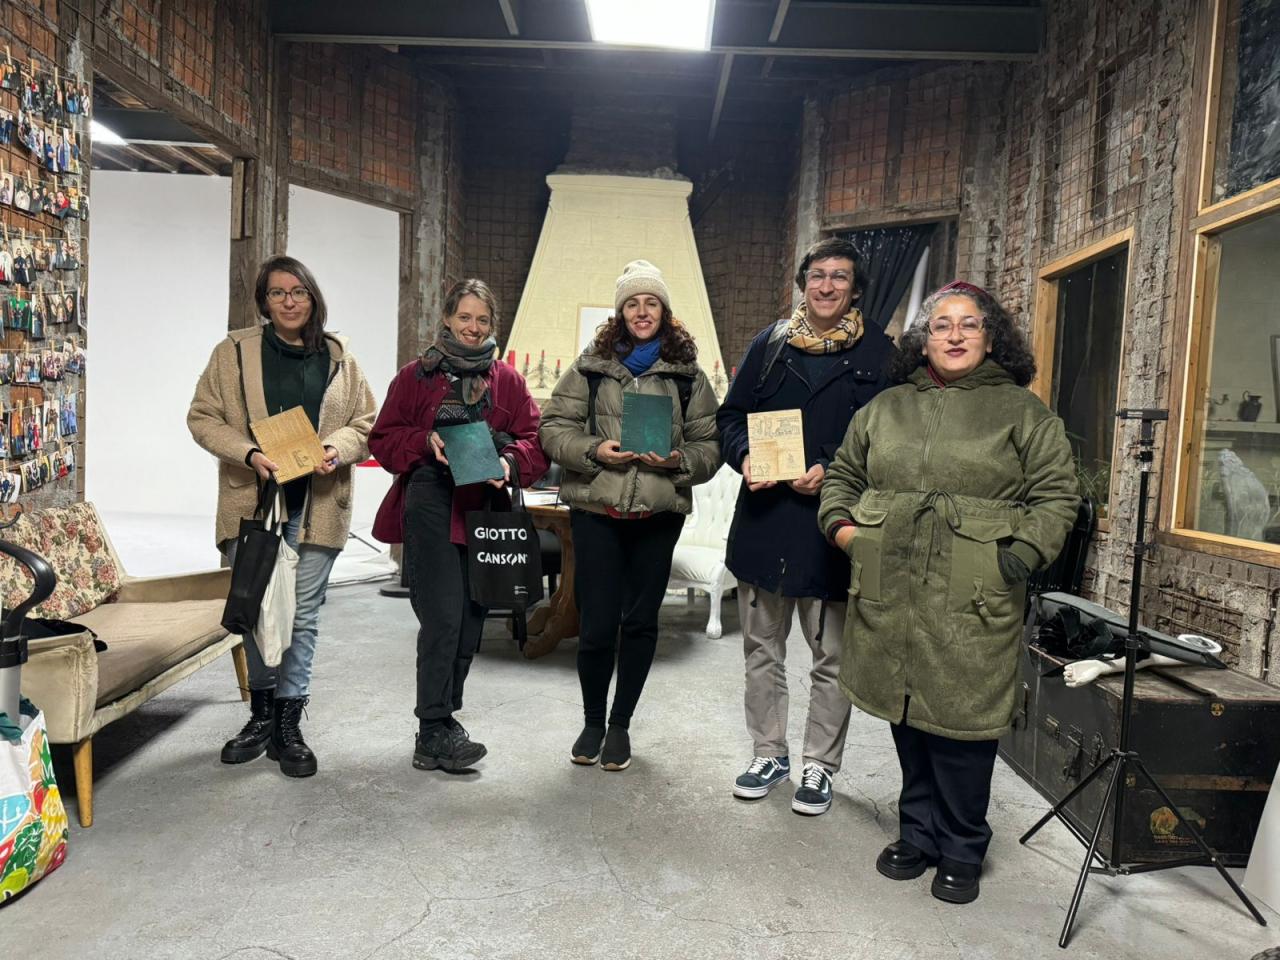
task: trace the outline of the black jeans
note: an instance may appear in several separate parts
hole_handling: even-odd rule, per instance
[[[672,555],[684,521],[683,515],[666,511],[644,519],[620,519],[575,509],[570,518],[576,559],[575,588],[580,624],[577,666],[583,697],[585,720],[589,725],[604,726],[609,686],[617,659],[617,682],[609,724],[627,728],[651,667],[656,649],[659,613],[670,574]]]
[[[901,838],[919,849],[932,860],[941,857],[964,863],[982,864],[993,832],[986,820],[998,740],[962,741],[926,732],[901,724],[890,724],[902,772],[903,782],[899,803]]]
[[[420,720],[443,720],[462,708],[464,685],[481,637],[486,610],[470,599],[466,548],[450,542],[451,509],[454,485],[447,471],[431,463],[416,470],[406,487],[404,509],[404,559],[412,606],[420,624],[417,642],[417,705],[414,712]]]

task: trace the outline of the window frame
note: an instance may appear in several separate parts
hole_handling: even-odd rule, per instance
[[[1121,313],[1121,344],[1116,386],[1118,398],[1124,398],[1123,387],[1127,380],[1130,327],[1128,319],[1132,273],[1134,230],[1131,226],[1042,266],[1037,274],[1032,336],[1032,350],[1036,365],[1036,375],[1028,388],[1047,405],[1051,405],[1053,372],[1055,367],[1058,324],[1059,283],[1062,279],[1095,262],[1113,255],[1123,249],[1127,249],[1126,272],[1123,283],[1123,301]],[[1116,491],[1118,456],[1120,445],[1120,430],[1114,433],[1110,475],[1108,482],[1108,502],[1113,502]],[[1098,527],[1101,532],[1110,532],[1109,518],[1099,518]]]
[[[1173,377],[1180,381],[1181,393],[1171,405],[1170,436],[1164,464],[1174,472],[1174,494],[1162,511],[1158,541],[1174,546],[1280,569],[1280,544],[1271,544],[1192,529],[1188,520],[1199,488],[1194,452],[1202,447],[1207,409],[1206,399],[1211,366],[1220,264],[1221,233],[1268,215],[1280,215],[1280,177],[1215,203],[1212,194],[1218,148],[1217,137],[1222,94],[1222,77],[1229,0],[1206,0],[1207,14],[1201,36],[1201,68],[1193,92],[1198,122],[1202,123],[1201,151],[1187,218],[1187,236],[1190,241],[1190,300],[1179,309],[1187,320],[1177,342],[1182,351],[1182,368],[1173,367]]]

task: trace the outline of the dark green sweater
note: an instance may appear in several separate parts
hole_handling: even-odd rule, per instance
[[[262,362],[264,394],[269,414],[274,415],[297,406],[302,406],[313,426],[318,430],[320,411],[329,375],[330,358],[327,350],[307,353],[303,347],[286,344],[277,336],[271,323],[266,323],[262,340]],[[288,510],[292,513],[304,504],[310,477],[303,477],[287,483],[284,488]]]

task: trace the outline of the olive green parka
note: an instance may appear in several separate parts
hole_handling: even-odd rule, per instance
[[[906,383],[889,389],[856,414],[822,486],[819,523],[826,533],[841,519],[852,520],[858,530],[847,546],[852,568],[839,681],[850,701],[869,714],[922,730],[960,740],[990,740],[1003,735],[1013,716],[1026,584],[1006,584],[996,559],[999,547],[1007,547],[1033,571],[1057,558],[1080,502],[1073,460],[1061,420],[990,358],[967,376],[941,389],[923,366]]]
[[[637,378],[620,362],[584,351],[561,378],[543,409],[539,437],[545,453],[563,468],[559,497],[571,506],[602,513],[611,508],[620,512],[674,512],[686,515],[692,511],[691,488],[712,478],[721,464],[715,415],[719,404],[706,375],[694,363],[682,364],[659,360]],[[604,440],[620,440],[624,391],[671,396],[673,417],[671,447],[682,455],[676,470],[648,466],[637,460],[618,466],[603,466],[593,455]],[[589,382],[583,371],[601,375],[595,403],[595,432],[591,433],[588,421]],[[682,417],[677,378],[687,378],[693,382],[686,417]]]

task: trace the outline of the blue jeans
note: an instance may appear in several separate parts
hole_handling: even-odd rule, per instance
[[[250,689],[257,690],[275,688],[277,698],[304,697],[308,695],[318,630],[319,608],[324,598],[331,569],[340,550],[308,544],[298,545],[303,510],[290,513],[284,529],[285,540],[299,552],[296,579],[296,606],[291,641],[277,667],[266,667],[256,643],[246,636],[243,643],[248,663]],[[228,544],[227,555],[233,565],[237,541],[233,539]]]

